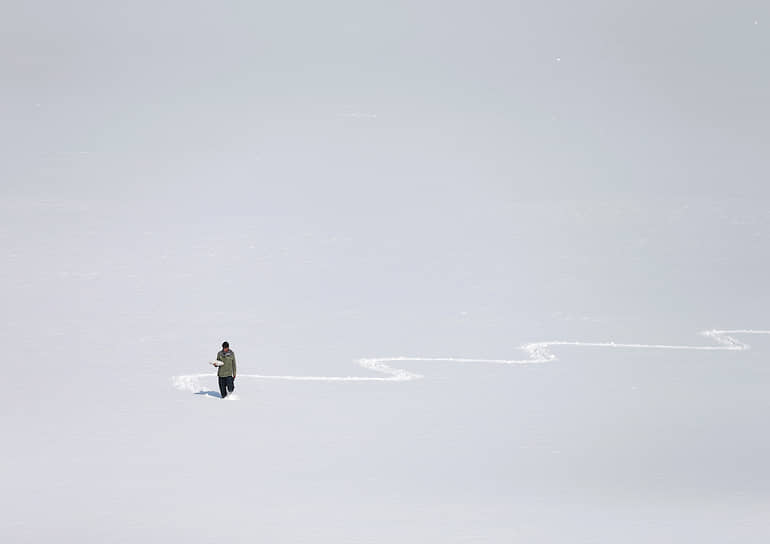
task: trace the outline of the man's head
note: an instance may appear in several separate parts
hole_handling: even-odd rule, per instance
[[[229,349],[229,343],[226,341],[222,343],[223,352],[224,351],[228,351]]]

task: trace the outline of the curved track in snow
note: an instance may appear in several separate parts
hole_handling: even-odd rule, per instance
[[[681,345],[564,341],[550,341],[525,344],[519,348],[527,354],[526,359],[486,359],[443,357],[383,357],[358,359],[357,363],[365,369],[382,374],[384,376],[311,376],[240,374],[238,378],[247,378],[263,380],[308,381],[329,382],[402,382],[422,379],[422,375],[400,368],[392,363],[427,362],[443,362],[515,365],[542,364],[559,360],[550,348],[563,346],[626,349],[671,350],[707,351],[744,351],[750,349],[748,345],[736,339],[733,335],[770,335],[770,330],[734,329],[736,330],[716,330],[702,331],[701,335],[713,340],[716,345]],[[200,379],[209,379],[213,376],[210,372],[200,374],[182,375],[173,377],[172,382],[177,389],[198,393],[204,390],[200,383]]]

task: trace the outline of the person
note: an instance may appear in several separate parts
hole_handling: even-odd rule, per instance
[[[234,353],[229,347],[229,344],[226,340],[222,345],[222,349],[217,355],[217,361],[214,365],[218,367],[217,375],[221,397],[225,398],[229,393],[233,393],[235,387],[234,383],[236,375],[236,361]]]

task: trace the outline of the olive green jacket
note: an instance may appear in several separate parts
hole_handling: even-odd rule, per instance
[[[218,367],[217,375],[220,377],[236,377],[236,359],[233,351],[229,349],[226,353],[223,349],[217,355],[217,361],[223,362],[223,365]]]

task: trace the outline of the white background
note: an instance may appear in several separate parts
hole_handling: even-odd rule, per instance
[[[237,379],[237,401],[215,399],[216,378],[202,382],[204,395],[173,388],[172,376],[205,372],[223,340],[230,340],[242,375],[374,376],[355,364],[360,357],[413,356],[524,360],[523,343],[552,340],[712,346],[696,333],[709,328],[767,328],[768,154],[767,3],[595,2],[286,3],[279,7],[245,2],[9,3],[1,16],[0,336],[6,363],[0,403],[0,537],[7,542],[608,542],[766,542],[770,535],[770,441],[767,436],[770,337],[742,337],[751,351],[685,351],[554,347],[554,363],[517,366],[428,362],[404,366],[425,379],[407,382],[319,383]]]

